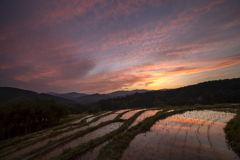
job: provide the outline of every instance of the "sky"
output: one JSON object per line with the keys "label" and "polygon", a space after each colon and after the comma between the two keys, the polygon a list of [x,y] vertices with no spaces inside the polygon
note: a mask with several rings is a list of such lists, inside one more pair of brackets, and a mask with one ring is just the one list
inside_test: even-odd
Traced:
{"label": "sky", "polygon": [[156,90],[168,88],[176,88],[212,80],[240,78],[240,0],[234,0],[135,0],[35,0],[0,0],[0,87],[13,87],[40,92],[51,92],[64,93],[69,92],[90,93],[108,93],[119,90],[130,90],[139,89]]}

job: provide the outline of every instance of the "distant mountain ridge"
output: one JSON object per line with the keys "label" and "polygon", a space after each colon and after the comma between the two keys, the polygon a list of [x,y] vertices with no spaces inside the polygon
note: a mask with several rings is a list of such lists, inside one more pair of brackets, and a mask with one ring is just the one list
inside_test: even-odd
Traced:
{"label": "distant mountain ridge", "polygon": [[131,91],[117,91],[107,94],[108,96],[113,97],[120,97],[133,94],[136,93],[143,93],[148,91],[150,90],[133,90]]}
{"label": "distant mountain ridge", "polygon": [[147,92],[139,94],[134,94],[130,96],[115,99],[111,99],[103,100],[99,102],[99,108],[96,108],[97,105],[93,105],[92,109],[99,110],[113,110],[131,108],[138,108],[140,107],[145,108],[149,108],[157,106],[185,106],[183,105],[191,106],[197,104],[207,105],[211,104],[234,103],[240,103],[240,78],[235,78],[233,79],[229,79],[209,81],[204,82],[192,85],[181,87],[176,89],[172,89],[152,91]]}
{"label": "distant mountain ridge", "polygon": [[6,103],[11,101],[15,101],[28,99],[32,100],[37,98],[42,99],[52,99],[56,101],[58,103],[65,104],[74,103],[78,103],[74,100],[68,99],[52,95],[51,95],[44,93],[39,93],[27,90],[20,89],[16,88],[8,87],[0,87],[0,104]]}
{"label": "distant mountain ridge", "polygon": [[39,93],[32,91],[21,89],[10,87],[0,87],[0,104],[7,103],[7,102],[21,100],[28,99],[32,100],[37,98],[42,99],[52,99],[56,101],[58,103],[66,104],[73,103],[78,103],[85,104],[89,103],[98,102],[101,100],[111,98],[118,97],[122,97],[136,93],[143,93],[149,91],[147,90],[143,90],[123,91],[117,91],[107,94],[93,94],[89,95],[89,94],[73,92],[60,94],[58,93],[51,92],[45,93]]}
{"label": "distant mountain ridge", "polygon": [[105,94],[97,94],[99,93],[93,94],[88,94],[73,92],[61,94],[56,93],[52,92],[48,92],[47,94],[48,94],[65,98],[71,99],[77,101],[78,103],[85,104],[95,102],[97,102],[101,100],[111,98],[118,97],[122,97],[134,94],[135,93],[143,93],[149,91],[147,90],[134,90],[132,91],[116,91],[111,93]]}
{"label": "distant mountain ridge", "polygon": [[[96,107],[96,104],[100,106],[101,110],[106,110],[127,108],[146,107],[153,107],[159,105],[185,105],[204,104],[227,103],[240,103],[240,78],[236,78],[232,79],[219,80],[204,82],[175,89],[166,89],[149,91],[147,90],[120,91],[116,91],[111,93],[105,94],[94,94],[88,95],[83,93],[79,93],[73,92],[62,94],[58,94],[53,92],[40,94],[32,91],[25,90],[9,87],[0,87],[0,105],[7,102],[25,99],[33,99],[37,98],[42,99],[52,99],[59,103],[66,104],[80,105],[81,104],[90,104],[85,106],[84,105],[86,111],[92,104],[92,108]],[[69,98],[63,98],[60,96],[71,97]]]}
{"label": "distant mountain ridge", "polygon": [[52,95],[60,97],[69,99],[73,99],[78,98],[83,96],[87,96],[89,94],[81,93],[73,92],[60,94],[52,92],[47,92],[46,94]]}
{"label": "distant mountain ridge", "polygon": [[80,97],[75,99],[78,103],[85,104],[89,103],[98,102],[101,100],[111,98],[111,97],[105,94],[91,94],[93,95],[88,95]]}

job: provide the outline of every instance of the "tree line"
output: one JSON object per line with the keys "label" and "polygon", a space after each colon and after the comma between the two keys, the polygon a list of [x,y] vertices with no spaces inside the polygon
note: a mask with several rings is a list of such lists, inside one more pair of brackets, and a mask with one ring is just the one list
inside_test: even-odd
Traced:
{"label": "tree line", "polygon": [[163,91],[153,91],[142,93],[137,93],[131,96],[127,96],[119,98],[110,98],[106,100],[102,100],[98,103],[92,104],[90,108],[95,111],[104,110],[110,110],[130,108],[147,107],[145,108],[151,107],[168,105],[175,106],[182,106],[186,105],[191,106],[197,104],[202,104],[204,105],[209,104],[232,103],[240,103],[240,78],[235,79],[230,79],[214,81],[205,82],[194,85],[184,87],[176,89],[169,90]]}
{"label": "tree line", "polygon": [[37,99],[33,100],[24,100],[11,102],[1,105],[0,106],[0,127],[1,125],[0,132],[0,140],[8,139],[9,138],[22,135],[50,127],[59,124],[60,119],[65,117],[70,113],[66,106],[62,104],[59,104],[52,100],[48,100]]}

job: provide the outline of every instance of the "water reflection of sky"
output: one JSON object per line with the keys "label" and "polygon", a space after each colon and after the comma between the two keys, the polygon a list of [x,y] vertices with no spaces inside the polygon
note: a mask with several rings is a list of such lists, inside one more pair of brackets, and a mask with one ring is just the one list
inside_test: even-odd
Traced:
{"label": "water reflection of sky", "polygon": [[121,118],[122,119],[129,119],[130,118],[135,114],[140,111],[142,110],[132,110],[134,111],[130,111],[124,114]]}
{"label": "water reflection of sky", "polygon": [[103,122],[110,121],[108,120],[112,120],[119,114],[114,113],[112,114],[111,114],[101,118],[97,121],[90,124],[89,127],[97,126],[99,124]]}
{"label": "water reflection of sky", "polygon": [[93,149],[92,149],[84,154],[77,157],[72,160],[91,160],[96,159],[100,151],[108,142],[109,141],[105,142],[101,144]]}
{"label": "water reflection of sky", "polygon": [[119,122],[115,122],[117,123],[113,123],[96,130],[87,134],[82,137],[80,137],[67,143],[62,146],[56,148],[50,152],[40,158],[43,160],[46,160],[58,155],[60,155],[64,149],[66,149],[70,147],[72,147],[72,148],[89,141],[90,140],[103,136],[119,128],[123,123]]}
{"label": "water reflection of sky", "polygon": [[120,110],[114,113],[118,113],[119,114],[129,110],[131,109],[123,109],[125,110]]}
{"label": "water reflection of sky", "polygon": [[123,160],[132,159],[170,159],[174,160],[183,159],[227,159],[225,160],[233,159],[235,156],[234,152],[228,149],[225,140],[225,135],[223,129],[226,124],[235,114],[215,111],[204,110],[202,111],[189,111],[182,114],[177,114],[169,117],[164,120],[160,120],[155,123],[151,128],[149,132],[143,133],[136,136],[129,146],[124,152],[121,159]]}
{"label": "water reflection of sky", "polygon": [[94,115],[89,115],[87,116],[86,116],[80,119],[73,122],[71,123],[74,124],[81,122],[83,119],[93,116]]}
{"label": "water reflection of sky", "polygon": [[102,116],[111,112],[113,111],[108,111],[110,112],[106,112],[100,115],[92,117],[87,119],[86,121],[89,122],[95,118],[100,117],[98,116]]}
{"label": "water reflection of sky", "polygon": [[158,112],[162,110],[148,110],[150,111],[146,111],[139,116],[138,117],[129,127],[130,128],[136,125],[140,122],[149,117],[153,116]]}

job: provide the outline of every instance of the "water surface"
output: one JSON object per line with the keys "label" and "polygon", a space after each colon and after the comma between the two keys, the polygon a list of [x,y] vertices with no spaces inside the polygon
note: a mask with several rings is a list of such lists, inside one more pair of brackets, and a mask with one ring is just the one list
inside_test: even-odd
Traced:
{"label": "water surface", "polygon": [[136,136],[129,146],[124,152],[121,159],[123,160],[128,159],[156,159],[170,159],[174,160],[183,159],[202,159],[213,160],[218,159],[227,160],[234,159],[236,156],[234,152],[228,149],[227,145],[225,141],[225,135],[223,129],[226,124],[235,114],[231,113],[221,112],[215,111],[206,110],[202,111],[192,111],[181,114],[174,115],[162,120],[157,121],[151,128],[149,132],[140,134]]}
{"label": "water surface", "polygon": [[96,126],[103,122],[110,121],[108,120],[112,120],[119,114],[114,113],[112,114],[111,114],[101,118],[95,122],[91,123],[89,126],[90,127]]}
{"label": "water surface", "polygon": [[140,111],[142,110],[133,110],[131,111],[130,111],[124,114],[121,118],[122,119],[129,119],[130,118],[135,114]]}
{"label": "water surface", "polygon": [[86,121],[89,122],[95,118],[102,116],[111,112],[113,111],[108,111],[110,112],[106,112],[100,115],[92,117],[87,119]]}
{"label": "water surface", "polygon": [[119,114],[129,110],[131,109],[123,109],[125,110],[120,110],[114,113],[118,113]]}
{"label": "water surface", "polygon": [[136,125],[140,122],[149,117],[153,116],[158,112],[162,110],[149,110],[144,112],[139,116],[138,116],[136,120],[130,125],[128,129]]}
{"label": "water surface", "polygon": [[89,115],[87,116],[86,116],[82,118],[71,123],[72,124],[80,123],[83,119],[88,118],[94,115]]}
{"label": "water surface", "polygon": [[92,149],[84,154],[73,159],[74,160],[92,160],[96,159],[99,154],[100,150],[108,143],[108,141],[106,142],[101,144],[93,149]]}
{"label": "water surface", "polygon": [[96,130],[87,134],[82,137],[80,137],[67,143],[62,146],[60,146],[56,148],[50,152],[40,158],[40,159],[45,160],[47,160],[53,157],[61,154],[64,149],[66,149],[70,147],[75,147],[79,145],[89,141],[90,140],[103,136],[106,134],[111,132],[119,128],[123,123],[119,122],[115,122],[117,123],[113,123]]}

